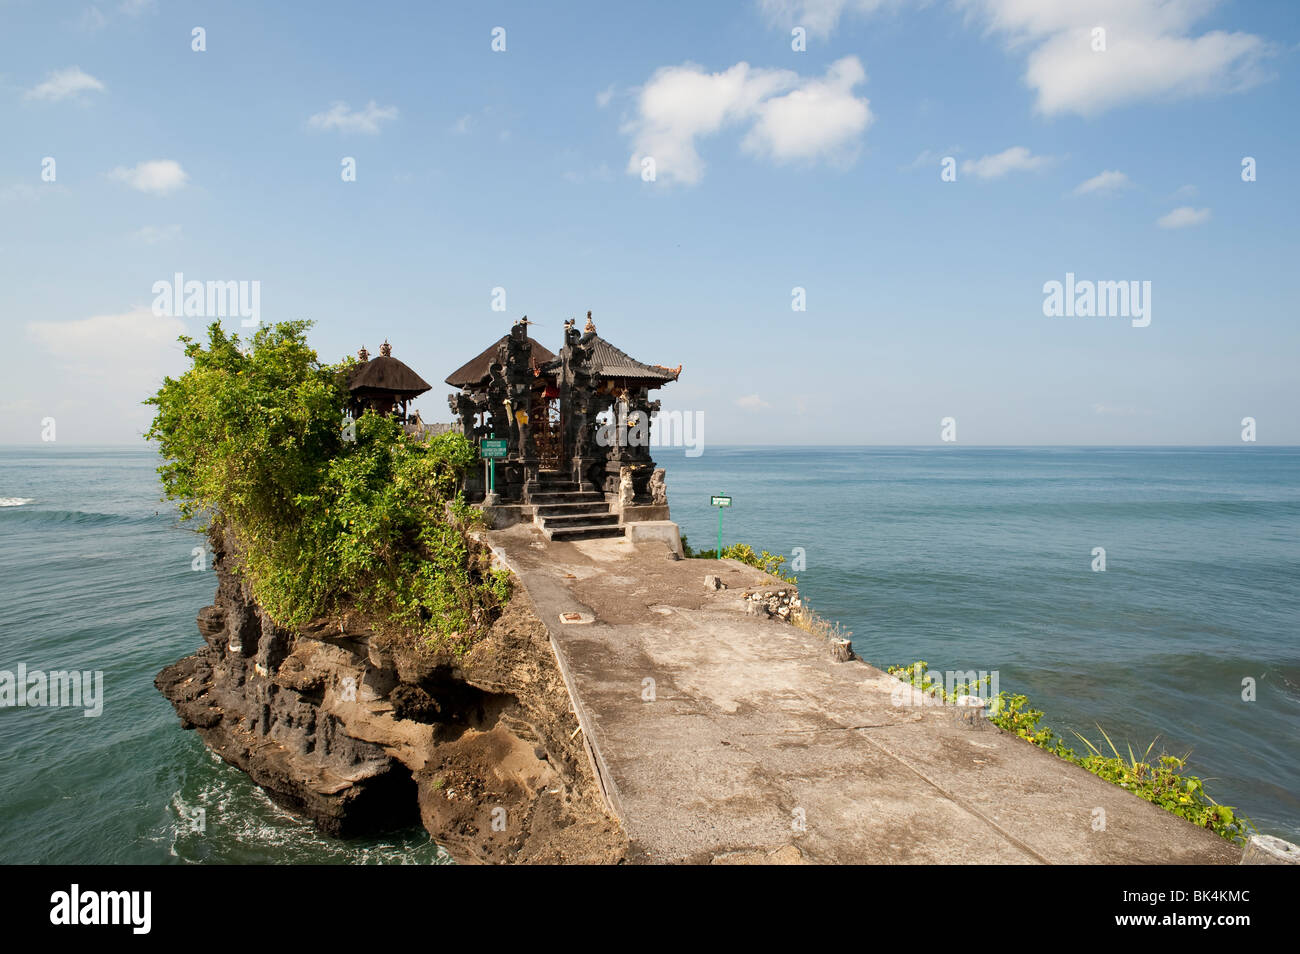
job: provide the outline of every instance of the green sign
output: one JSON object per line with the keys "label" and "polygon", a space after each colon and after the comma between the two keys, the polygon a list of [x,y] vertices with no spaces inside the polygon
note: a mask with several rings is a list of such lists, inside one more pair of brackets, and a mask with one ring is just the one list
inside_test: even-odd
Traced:
{"label": "green sign", "polygon": [[481,442],[481,457],[484,459],[495,459],[506,458],[508,454],[508,443],[506,439],[483,439]]}
{"label": "green sign", "polygon": [[715,551],[715,558],[722,559],[722,536],[723,508],[729,508],[732,504],[732,498],[728,495],[712,495],[710,504],[718,508],[718,539],[717,548]]}

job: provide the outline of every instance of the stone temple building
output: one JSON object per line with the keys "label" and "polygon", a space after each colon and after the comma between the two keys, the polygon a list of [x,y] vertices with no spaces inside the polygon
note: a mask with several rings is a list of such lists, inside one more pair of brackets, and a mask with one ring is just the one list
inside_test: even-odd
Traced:
{"label": "stone temple building", "polygon": [[466,487],[467,499],[483,502],[498,521],[535,518],[549,539],[579,539],[622,536],[659,537],[669,519],[663,469],[657,468],[649,452],[652,417],[661,406],[649,393],[677,379],[682,369],[639,362],[600,336],[588,311],[586,325],[580,332],[569,319],[558,354],[531,338],[527,317],[517,321],[509,332],[445,379],[457,391],[447,399],[457,424],[473,442],[495,437],[507,441],[507,456],[495,464],[495,495],[489,496],[479,475]]}

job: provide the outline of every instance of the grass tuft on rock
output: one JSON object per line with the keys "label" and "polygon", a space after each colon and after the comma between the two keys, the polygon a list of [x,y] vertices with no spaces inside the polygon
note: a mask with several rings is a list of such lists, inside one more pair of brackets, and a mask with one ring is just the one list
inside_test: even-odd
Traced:
{"label": "grass tuft on rock", "polygon": [[[1106,754],[1100,747],[1078,733],[1073,733],[1088,748],[1085,754],[1079,755],[1049,728],[1039,725],[1044,713],[1030,707],[1027,695],[1002,692],[988,704],[987,715],[993,724],[1104,779],[1127,789],[1139,797],[1235,843],[1243,843],[1257,831],[1253,823],[1230,806],[1218,804],[1205,790],[1203,780],[1186,772],[1189,753],[1179,757],[1163,751],[1154,761],[1150,757],[1158,739],[1153,740],[1140,758],[1129,744],[1127,758],[1121,754],[1104,730],[1097,726],[1112,754]],[[918,661],[906,666],[890,666],[887,671],[898,678],[947,702],[955,702],[960,695],[979,694],[980,683],[958,683],[949,692],[936,672],[928,672],[926,661]],[[986,677],[982,685],[988,686],[992,677]]]}

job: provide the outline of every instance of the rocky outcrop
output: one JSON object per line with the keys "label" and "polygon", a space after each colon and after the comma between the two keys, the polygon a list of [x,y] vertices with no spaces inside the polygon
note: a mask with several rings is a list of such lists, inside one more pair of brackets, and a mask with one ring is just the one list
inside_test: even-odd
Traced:
{"label": "rocky outcrop", "polygon": [[803,604],[796,589],[791,587],[783,589],[746,590],[742,595],[746,602],[746,610],[749,614],[789,620],[793,611],[798,610]]}
{"label": "rocky outcrop", "polygon": [[460,862],[610,863],[624,860],[627,842],[618,824],[606,814],[548,638],[521,586],[487,636],[461,657],[388,645],[360,620],[322,619],[295,631],[278,626],[266,616],[230,565],[231,558],[219,538],[213,538],[218,586],[214,603],[200,611],[197,621],[205,646],[159,673],[154,684],[172,703],[185,728],[195,729],[213,752],[245,772],[278,803],[309,818],[330,835],[346,837],[420,824]]}

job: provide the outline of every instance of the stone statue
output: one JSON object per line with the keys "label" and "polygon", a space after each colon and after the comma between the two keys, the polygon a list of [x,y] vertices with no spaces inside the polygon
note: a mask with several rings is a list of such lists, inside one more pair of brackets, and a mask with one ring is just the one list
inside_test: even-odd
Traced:
{"label": "stone statue", "polygon": [[528,416],[531,408],[533,383],[535,376],[532,371],[532,345],[527,335],[528,321],[526,317],[512,327],[503,362],[508,392],[508,403],[512,421],[512,450],[517,452],[519,458],[530,462],[536,455],[533,431]]}
{"label": "stone statue", "polygon": [[620,504],[625,507],[633,504],[634,500],[634,489],[631,468],[627,467],[623,467],[620,471],[620,476],[618,489]]}
{"label": "stone statue", "polygon": [[476,434],[474,420],[477,410],[475,403],[465,392],[459,392],[448,396],[448,404],[455,420],[459,422],[462,433],[472,440]]}
{"label": "stone statue", "polygon": [[665,472],[665,468],[656,468],[653,472],[650,481],[650,489],[653,504],[658,505],[667,505]]}
{"label": "stone statue", "polygon": [[489,432],[500,438],[511,438],[510,419],[507,408],[508,399],[508,390],[503,366],[499,361],[489,367],[489,383],[487,389],[487,401],[491,417]]}
{"label": "stone statue", "polygon": [[591,489],[594,469],[604,466],[603,448],[595,448],[595,432],[598,409],[595,392],[596,386],[591,366],[594,332],[581,336],[571,318],[565,322],[565,344],[560,354],[561,366],[560,390],[562,397],[561,413],[566,423],[565,445],[570,449],[573,478],[587,489]]}

